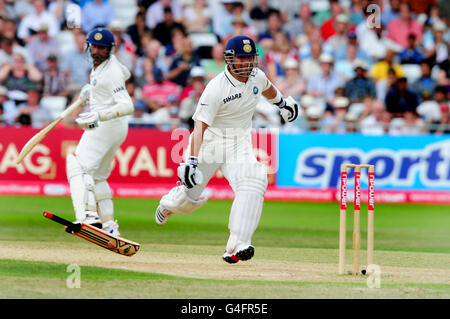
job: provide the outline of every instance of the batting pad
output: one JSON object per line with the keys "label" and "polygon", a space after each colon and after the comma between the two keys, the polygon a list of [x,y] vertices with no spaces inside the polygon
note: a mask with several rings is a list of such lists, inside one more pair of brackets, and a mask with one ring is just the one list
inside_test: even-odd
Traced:
{"label": "batting pad", "polygon": [[208,199],[206,198],[202,198],[197,200],[193,200],[188,197],[186,193],[185,185],[180,185],[171,189],[169,193],[161,198],[160,205],[164,208],[168,210],[173,213],[190,213],[196,210],[204,205]]}
{"label": "batting pad", "polygon": [[247,165],[238,170],[234,183],[235,198],[232,205],[229,220],[229,225],[230,235],[226,249],[227,253],[232,254],[240,246],[247,246],[251,244],[251,239],[259,223],[264,201],[264,197],[267,187],[268,182],[265,168],[260,163],[260,169],[256,166],[246,170]]}
{"label": "batting pad", "polygon": [[112,196],[112,192],[109,185],[106,181],[100,181],[95,184],[95,198],[97,202],[99,211],[99,216],[103,223],[114,220],[114,210]]}

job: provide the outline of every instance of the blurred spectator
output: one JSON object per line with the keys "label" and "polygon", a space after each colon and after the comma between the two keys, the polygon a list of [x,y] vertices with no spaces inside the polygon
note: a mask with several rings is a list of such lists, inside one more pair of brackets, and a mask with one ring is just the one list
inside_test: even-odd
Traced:
{"label": "blurred spectator", "polygon": [[349,98],[351,103],[361,103],[364,98],[368,97],[376,98],[376,90],[372,79],[367,77],[367,67],[364,61],[360,60],[355,60],[353,65],[355,74],[356,74],[354,78],[347,82],[345,86],[345,95]]}
{"label": "blurred spectator", "polygon": [[22,101],[26,99],[26,93],[29,87],[33,85],[37,82],[40,82],[42,78],[42,74],[34,65],[30,64],[26,64],[24,57],[17,53],[13,55],[13,64],[3,64],[0,68],[0,81],[8,90],[10,99],[18,101]]}
{"label": "blurred spectator", "polygon": [[231,34],[230,34],[224,38],[222,40],[223,45],[225,46],[229,39],[230,39],[235,36],[242,35],[246,35],[250,37],[254,36],[256,31],[252,29],[254,28],[249,27],[247,23],[243,17],[238,15],[233,18],[232,25],[233,29]]}
{"label": "blurred spectator", "polygon": [[10,125],[14,124],[14,120],[17,112],[15,102],[8,99],[8,91],[6,87],[2,86],[0,86],[0,107],[1,113],[0,111],[2,121],[1,122],[5,124]]}
{"label": "blurred spectator", "polygon": [[26,48],[30,54],[35,66],[42,72],[47,69],[47,57],[51,54],[59,55],[60,53],[58,42],[49,36],[48,31],[48,26],[44,24],[39,27],[37,37],[33,37],[26,46]]}
{"label": "blurred spectator", "polygon": [[350,21],[347,15],[345,14],[338,14],[334,21],[334,27],[335,33],[327,39],[327,43],[331,48],[334,51],[336,51],[347,43],[347,36],[349,29],[350,25]]}
{"label": "blurred spectator", "polygon": [[339,87],[343,87],[345,84],[342,78],[333,71],[333,57],[330,55],[325,53],[320,56],[319,60],[321,69],[320,73],[312,75],[308,80],[307,85],[307,92],[317,98],[323,98],[325,103],[330,100],[334,97],[334,93],[335,89]]}
{"label": "blurred spectator", "polygon": [[17,25],[15,21],[11,19],[5,19],[3,23],[3,27],[2,34],[3,37],[11,39],[14,42],[21,45],[22,47],[25,43],[25,42],[17,36]]}
{"label": "blurred spectator", "polygon": [[69,79],[66,73],[61,70],[58,65],[58,57],[54,54],[50,54],[47,58],[47,68],[43,74],[43,96],[68,96],[70,92],[69,91]]}
{"label": "blurred spectator", "polygon": [[406,3],[401,3],[399,10],[399,17],[393,20],[388,24],[387,29],[387,33],[388,37],[400,45],[404,48],[408,48],[408,36],[411,34],[415,34],[417,41],[421,42],[423,33],[422,25],[416,20],[412,18],[412,14],[411,12],[410,5]]}
{"label": "blurred spectator", "polygon": [[195,66],[191,68],[189,78],[187,84],[182,90],[179,96],[178,100],[181,102],[190,95],[193,89],[193,87],[192,83],[195,81],[201,81],[205,82],[205,74],[204,69],[200,66]]}
{"label": "blurred spectator", "polygon": [[358,48],[354,45],[348,45],[347,48],[347,52],[346,57],[344,60],[340,60],[336,61],[334,68],[334,71],[339,75],[346,81],[350,80],[351,79],[355,76],[354,68],[354,64],[357,57],[357,52]]}
{"label": "blurred spectator", "polygon": [[440,105],[441,113],[441,120],[437,129],[435,133],[439,135],[442,134],[449,134],[450,132],[450,110],[448,102],[446,104],[442,104]]}
{"label": "blurred spectator", "polygon": [[177,100],[180,93],[180,89],[178,85],[170,81],[164,79],[163,74],[159,69],[155,68],[153,74],[154,72],[154,80],[146,85],[142,88],[142,98],[147,104],[151,112],[154,112],[161,108],[166,107],[169,103],[169,96],[174,96]]}
{"label": "blurred spectator", "polygon": [[232,22],[234,18],[233,12],[234,4],[242,1],[236,0],[220,0],[220,4],[212,8],[213,10],[212,22],[213,32],[217,35],[222,39],[232,33]]}
{"label": "blurred spectator", "polygon": [[[421,97],[423,102],[417,106],[417,111],[427,124],[431,126],[436,123],[440,123],[441,117],[442,117],[441,112],[440,104],[445,100],[445,94],[443,94],[439,91],[432,95],[429,91],[424,91]],[[433,126],[429,129],[433,130]],[[434,127],[434,131],[436,130]]]}
{"label": "blurred spectator", "polygon": [[12,1],[0,0],[0,17],[4,19],[14,19],[16,15],[14,10],[13,3],[10,2]]}
{"label": "blurred spectator", "polygon": [[383,25],[387,25],[393,20],[397,19],[399,16],[399,12],[400,8],[401,0],[389,0],[389,5],[384,7],[384,9],[382,12],[381,17],[381,21]]}
{"label": "blurred spectator", "polygon": [[319,39],[311,43],[311,56],[308,58],[300,58],[300,71],[301,75],[304,79],[308,79],[313,75],[320,73],[321,70],[320,65],[319,59],[322,53],[322,45]]}
{"label": "blurred spectator", "polygon": [[17,53],[22,55],[27,63],[32,63],[32,60],[27,50],[23,47],[18,44],[14,43],[14,42],[13,38],[5,37],[1,37],[0,35],[0,66],[4,64],[5,63],[12,63],[13,61],[13,55]]}
{"label": "blurred spectator", "polygon": [[437,105],[438,110],[435,109],[436,106],[431,104],[431,103],[425,106],[421,105],[420,109],[418,108],[421,114],[428,114],[423,116],[427,120],[433,119],[431,123],[432,125],[430,132],[439,134],[446,133],[450,133],[449,108],[449,102],[447,96],[449,92],[447,86],[436,86],[434,96],[434,101]]}
{"label": "blurred spectator", "polygon": [[115,18],[115,14],[114,7],[110,4],[108,0],[96,0],[87,3],[82,9],[82,28],[85,33],[89,33],[93,28],[100,26],[106,26],[110,24]]}
{"label": "blurred spectator", "polygon": [[400,65],[394,62],[395,56],[396,56],[394,50],[388,48],[385,55],[383,59],[375,63],[372,68],[370,74],[372,78],[376,81],[383,80],[387,78],[389,69],[393,69],[398,77],[403,77],[404,75],[403,70]]}
{"label": "blurred spectator", "polygon": [[284,76],[283,65],[288,58],[292,58],[297,59],[297,53],[295,48],[291,47],[288,38],[283,32],[279,32],[274,35],[272,48],[266,53],[266,59],[265,63],[266,69],[266,73],[269,79],[274,79],[278,76]]}
{"label": "blurred spectator", "polygon": [[281,92],[285,96],[292,96],[295,100],[299,101],[302,95],[306,89],[306,85],[304,79],[300,75],[299,68],[299,64],[297,60],[289,56],[284,62],[283,67],[284,72],[284,76],[277,78],[275,82],[277,87]]}
{"label": "blurred spectator", "polygon": [[312,54],[312,49],[313,43],[318,43],[320,46],[321,53],[326,53],[333,54],[331,49],[326,42],[322,42],[320,35],[320,30],[312,23],[307,23],[305,26],[305,34],[295,41],[299,46],[299,59],[301,60],[311,58]]}
{"label": "blurred spectator", "polygon": [[224,71],[225,65],[226,65],[224,59],[224,46],[222,43],[218,43],[212,47],[212,59],[208,59],[201,62],[205,72],[205,76],[208,81],[210,80],[223,71]]}
{"label": "blurred spectator", "polygon": [[257,4],[253,6],[251,10],[250,11],[250,18],[254,20],[263,21],[267,21],[268,18],[271,12],[278,11],[278,10],[270,5],[268,0],[259,0]]}
{"label": "blurred spectator", "polygon": [[192,42],[187,36],[183,41],[183,45],[180,50],[175,56],[169,69],[168,78],[171,81],[183,87],[187,85],[187,81],[190,73],[191,68],[194,66],[199,66],[200,62],[196,54],[193,49]]}
{"label": "blurred spectator", "polygon": [[15,121],[16,123],[24,125],[30,125],[37,128],[40,128],[49,124],[53,119],[51,112],[46,108],[40,104],[40,100],[41,96],[40,91],[38,85],[32,85],[27,90],[27,99],[25,103],[18,105],[18,114]]}
{"label": "blurred spectator", "polygon": [[418,105],[418,99],[417,95],[413,92],[407,89],[407,79],[404,77],[400,77],[397,81],[395,86],[390,89],[387,94],[385,100],[386,107],[389,112],[393,114],[393,117],[401,117],[406,110],[415,112]]}
{"label": "blurred spectator", "polygon": [[146,25],[151,29],[155,28],[156,25],[164,21],[164,9],[170,8],[173,15],[174,22],[181,23],[183,15],[182,8],[176,0],[158,0],[148,7],[146,14]]}
{"label": "blurred spectator", "polygon": [[78,91],[85,84],[89,82],[88,75],[92,65],[85,52],[86,36],[83,32],[74,32],[74,37],[76,49],[64,55],[60,66],[63,71],[69,76],[69,87],[71,91]]}
{"label": "blurred spectator", "polygon": [[198,32],[199,33],[204,33],[208,32],[210,28],[210,24],[212,13],[206,1],[207,0],[194,0],[194,3],[184,8],[183,15],[183,23],[186,28],[188,33]]}
{"label": "blurred spectator", "polygon": [[312,14],[309,3],[303,2],[300,7],[295,17],[288,23],[283,26],[283,30],[288,33],[291,37],[291,42],[295,38],[305,33],[305,27],[308,22],[312,22]]}
{"label": "blurred spectator", "polygon": [[402,115],[402,117],[392,119],[391,124],[388,132],[392,135],[418,135],[427,133],[426,127],[426,123],[421,119],[419,114],[414,110],[405,110]]}
{"label": "blurred spectator", "polygon": [[345,133],[346,131],[346,124],[345,120],[347,113],[349,102],[348,98],[344,97],[338,97],[333,100],[331,104],[333,108],[334,114],[324,119],[323,125],[326,132]]}
{"label": "blurred spectator", "polygon": [[432,95],[437,84],[435,80],[431,77],[431,68],[430,64],[426,61],[422,61],[420,64],[421,71],[421,75],[420,78],[415,81],[410,87],[411,90],[418,94],[419,97],[421,97],[425,91]]}
{"label": "blurred spectator", "polygon": [[126,28],[126,32],[130,37],[133,42],[135,47],[136,47],[135,53],[141,57],[144,53],[144,47],[143,49],[141,40],[145,33],[150,31],[150,28],[147,27],[145,23],[145,14],[139,11],[136,15],[134,24],[130,25]]}
{"label": "blurred spectator", "polygon": [[349,18],[351,23],[356,26],[357,25],[364,21],[365,21],[365,11],[367,8],[368,2],[366,1],[356,0],[352,0],[352,4],[350,5],[349,12],[350,10]]}
{"label": "blurred spectator", "polygon": [[444,63],[447,63],[447,69],[448,67],[449,51],[449,46],[448,41],[445,41],[444,37],[444,33],[447,29],[445,23],[439,20],[434,23],[433,28],[433,39],[426,42],[424,45],[426,52],[426,58],[430,60],[430,62],[438,64],[442,67]]}
{"label": "blurred spectator", "polygon": [[172,34],[174,29],[180,29],[185,35],[185,28],[182,24],[175,21],[172,11],[171,7],[167,7],[163,9],[163,13],[164,11],[163,20],[154,27],[153,32],[154,38],[161,42],[165,46],[171,43],[172,39]]}
{"label": "blurred spectator", "polygon": [[204,90],[205,86],[204,78],[197,76],[198,77],[192,76],[190,86],[191,84],[192,89],[187,97],[181,101],[179,113],[180,122],[181,126],[189,129],[193,129],[194,123],[192,117],[195,112],[200,97]]}
{"label": "blurred spectator", "polygon": [[113,53],[120,62],[124,65],[130,70],[133,70],[135,63],[136,63],[135,48],[129,35],[125,33],[125,29],[122,24],[119,20],[113,20],[109,26],[108,25],[109,30],[113,33],[114,37],[115,45],[113,51]]}
{"label": "blurred spectator", "polygon": [[18,30],[18,37],[27,43],[30,41],[32,36],[39,30],[42,25],[47,25],[48,29],[48,33],[51,37],[55,37],[59,31],[59,27],[58,23],[53,15],[45,9],[45,0],[33,0],[34,13],[26,15],[20,23]]}
{"label": "blurred spectator", "polygon": [[341,15],[343,12],[344,14],[343,9],[339,1],[334,1],[330,0],[330,9],[331,17],[322,24],[320,28],[321,34],[323,41],[326,41],[332,36],[336,33],[335,26],[337,17]]}
{"label": "blurred spectator", "polygon": [[149,60],[151,61],[151,65],[157,68],[162,71],[164,77],[167,77],[169,67],[166,60],[161,52],[162,48],[161,44],[158,40],[152,39],[144,48],[144,56],[137,59],[136,65],[134,69],[134,75],[137,77],[136,82],[139,87],[141,87],[146,83],[151,80],[145,79],[144,65],[144,61]]}
{"label": "blurred spectator", "polygon": [[399,53],[399,57],[401,65],[402,64],[419,64],[423,59],[424,58],[422,53],[418,46],[416,39],[416,37],[413,33],[408,36],[408,47]]}
{"label": "blurred spectator", "polygon": [[347,36],[347,39],[345,43],[339,48],[334,52],[335,60],[337,61],[341,60],[345,60],[347,58],[348,50],[347,52],[348,46],[355,46],[356,48],[356,58],[365,61],[365,63],[369,66],[367,67],[372,66],[373,62],[371,57],[369,57],[367,53],[363,50],[359,44],[356,33],[354,32],[348,32],[346,36]]}
{"label": "blurred spectator", "polygon": [[399,52],[402,50],[402,46],[401,46],[391,39],[387,37],[383,25],[381,24],[372,28],[368,28],[366,23],[364,22],[358,25],[356,33],[361,47],[364,51],[371,59],[375,61],[384,58],[388,49],[390,49],[395,52]]}
{"label": "blurred spectator", "polygon": [[14,5],[13,9],[16,16],[12,19],[19,20],[23,20],[27,15],[34,14],[35,10],[30,0],[14,0]]}
{"label": "blurred spectator", "polygon": [[388,75],[386,79],[380,80],[375,83],[377,99],[384,101],[387,93],[392,87],[394,87],[398,79],[398,77],[394,69],[389,67],[388,71]]}
{"label": "blurred spectator", "polygon": [[391,115],[386,109],[382,101],[378,100],[374,100],[371,104],[371,108],[369,112],[366,117],[362,118],[360,122],[360,132],[365,135],[382,135],[389,132],[389,128],[391,120]]}
{"label": "blurred spectator", "polygon": [[263,32],[259,34],[258,39],[259,42],[264,40],[267,39],[274,39],[276,33],[283,32],[282,27],[282,23],[281,16],[279,11],[271,11],[269,15],[267,21],[267,29]]}
{"label": "blurred spectator", "polygon": [[48,10],[55,18],[58,23],[59,27],[61,28],[63,27],[65,23],[73,23],[77,25],[79,27],[81,21],[78,21],[74,20],[74,17],[70,17],[70,14],[72,14],[71,8],[68,6],[74,3],[70,0],[46,0],[49,2],[48,6]]}

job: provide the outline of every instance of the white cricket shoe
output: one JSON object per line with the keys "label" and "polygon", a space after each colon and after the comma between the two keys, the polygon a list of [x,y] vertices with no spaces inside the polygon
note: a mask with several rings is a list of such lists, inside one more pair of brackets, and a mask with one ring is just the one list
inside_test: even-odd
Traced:
{"label": "white cricket shoe", "polygon": [[118,229],[119,226],[116,219],[115,221],[111,220],[104,223],[103,222],[103,226],[102,230],[114,236],[120,236],[120,233]]}
{"label": "white cricket shoe", "polygon": [[86,211],[85,214],[85,218],[80,222],[82,223],[90,225],[101,229],[102,227],[102,223],[97,213],[97,212],[90,211]]}
{"label": "white cricket shoe", "polygon": [[237,249],[231,254],[230,254],[225,251],[225,252],[222,257],[223,260],[229,263],[233,264],[238,262],[239,261],[245,261],[251,259],[254,255],[254,247],[251,245],[249,245],[244,247],[240,247]]}
{"label": "white cricket shoe", "polygon": [[155,220],[158,225],[162,225],[166,223],[172,213],[173,212],[171,212],[159,205],[156,210],[155,215]]}

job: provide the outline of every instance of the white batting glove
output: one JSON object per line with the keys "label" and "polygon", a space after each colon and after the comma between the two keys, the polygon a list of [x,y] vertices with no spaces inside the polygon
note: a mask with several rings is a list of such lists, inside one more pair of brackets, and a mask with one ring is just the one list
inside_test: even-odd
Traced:
{"label": "white batting glove", "polygon": [[177,174],[179,179],[188,189],[192,188],[196,185],[201,184],[203,180],[203,176],[201,172],[197,167],[198,163],[197,157],[191,156],[186,163],[181,163],[177,170]]}
{"label": "white batting glove", "polygon": [[88,102],[90,98],[92,87],[90,84],[85,84],[87,85],[84,85],[80,92],[79,98],[83,103],[84,104]]}
{"label": "white batting glove", "polygon": [[281,116],[285,122],[292,122],[296,120],[298,116],[299,112],[299,103],[296,101],[290,96],[288,96],[285,100],[285,105],[280,107],[280,112]]}
{"label": "white batting glove", "polygon": [[99,120],[99,116],[98,112],[87,112],[79,114],[79,117],[75,120],[80,127],[86,130],[94,129],[99,126],[98,125]]}

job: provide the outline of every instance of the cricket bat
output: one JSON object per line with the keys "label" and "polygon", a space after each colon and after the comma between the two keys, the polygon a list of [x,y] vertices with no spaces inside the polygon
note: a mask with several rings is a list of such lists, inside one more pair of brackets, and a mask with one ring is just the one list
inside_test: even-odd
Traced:
{"label": "cricket bat", "polygon": [[65,226],[65,230],[69,233],[73,234],[92,243],[116,253],[127,256],[132,256],[139,250],[140,244],[118,236],[114,236],[96,227],[82,223],[73,223],[67,220],[57,216],[47,211],[44,211],[43,216]]}
{"label": "cricket bat", "polygon": [[16,161],[16,164],[19,165],[23,160],[39,142],[40,142],[66,117],[75,111],[83,102],[79,99],[72,104],[61,113],[55,120],[33,136],[23,147]]}

